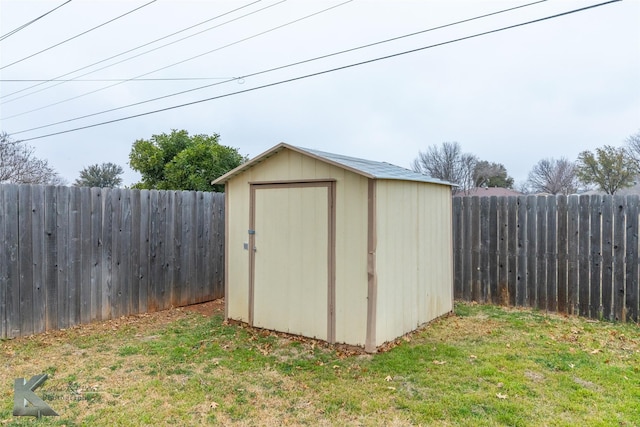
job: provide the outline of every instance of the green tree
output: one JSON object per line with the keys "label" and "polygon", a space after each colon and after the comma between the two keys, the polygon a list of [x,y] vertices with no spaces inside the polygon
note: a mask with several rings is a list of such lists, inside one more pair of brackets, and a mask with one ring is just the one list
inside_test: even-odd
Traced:
{"label": "green tree", "polygon": [[122,167],[113,163],[107,162],[109,163],[96,164],[86,167],[80,171],[80,177],[74,182],[74,186],[83,187],[89,187],[110,188],[119,187],[122,183],[122,179],[120,176],[124,172]]}
{"label": "green tree", "polygon": [[216,134],[210,135],[196,135],[190,136],[186,130],[172,130],[171,134],[154,135],[148,140],[140,139],[135,142],[129,155],[131,168],[139,172],[142,176],[142,180],[138,183],[134,184],[132,188],[147,189],[213,191],[224,191],[224,185],[211,186],[211,181],[245,162],[247,157],[242,156],[237,149],[219,144],[220,135]]}
{"label": "green tree", "polygon": [[577,164],[576,174],[581,181],[586,184],[595,184],[603,191],[608,194],[615,194],[619,189],[631,186],[634,178],[638,171],[637,167],[624,148],[618,148],[606,145],[601,148],[596,148],[595,154],[589,151],[585,151],[579,154]]}
{"label": "green tree", "polygon": [[495,187],[512,188],[514,183],[513,178],[509,176],[505,167],[501,164],[483,160],[477,162],[474,171],[474,183],[476,187]]}

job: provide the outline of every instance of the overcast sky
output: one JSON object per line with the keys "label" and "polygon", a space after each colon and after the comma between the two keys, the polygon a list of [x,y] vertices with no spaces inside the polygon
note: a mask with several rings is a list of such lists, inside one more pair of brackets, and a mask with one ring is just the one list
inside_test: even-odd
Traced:
{"label": "overcast sky", "polygon": [[[445,141],[458,141],[464,150],[486,160],[502,163],[517,183],[523,182],[532,166],[543,157],[575,159],[580,152],[604,145],[622,146],[626,137],[640,130],[640,0],[625,0],[581,12],[328,73],[132,119],[29,141],[39,157],[45,158],[71,184],[84,166],[110,161],[125,167],[124,184],[134,184],[140,177],[128,168],[128,155],[134,141],[181,128],[192,134],[221,134],[221,142],[252,158],[280,142],[410,167],[418,152]],[[519,9],[238,80],[247,75],[526,4],[528,1],[318,1],[300,0],[194,1],[158,0],[104,26],[31,57],[25,58],[150,2],[75,0],[0,41],[0,129],[22,140],[254,88],[381,57],[438,44],[596,4],[599,1],[548,0]],[[0,0],[0,36],[60,5],[65,1]],[[22,131],[207,85],[211,87],[86,118],[27,132]],[[105,67],[78,79],[193,79],[185,80],[84,81],[48,82],[23,91],[39,82],[10,82],[14,79],[69,79]],[[106,61],[102,61],[207,20],[211,21]],[[168,46],[163,45],[204,30],[208,30]]]}

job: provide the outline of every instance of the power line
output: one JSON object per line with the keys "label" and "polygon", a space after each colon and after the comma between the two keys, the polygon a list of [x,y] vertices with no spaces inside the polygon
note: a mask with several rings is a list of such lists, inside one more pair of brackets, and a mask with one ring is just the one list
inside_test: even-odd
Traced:
{"label": "power line", "polygon": [[0,36],[0,41],[3,41],[5,39],[18,32],[39,20],[58,9],[71,2],[73,0],[67,0],[67,1],[56,7],[24,24],[5,34]]}
{"label": "power line", "polygon": [[[231,10],[200,22],[167,35],[119,53],[69,72],[58,76],[51,79],[45,80],[41,83],[1,96],[0,99],[8,97],[45,84],[45,83],[57,80],[75,73],[118,57],[142,48],[157,42],[189,30],[247,7],[259,2],[263,0],[257,0]],[[59,85],[53,85],[31,92],[25,95],[11,99],[2,103],[3,104],[11,102],[25,97],[54,87]],[[82,77],[101,70],[108,67],[104,67],[81,75],[69,80],[76,80]],[[241,16],[240,18],[251,15],[256,12],[254,12]],[[125,61],[121,61],[108,66],[112,66]],[[217,28],[218,26],[208,28],[210,29]],[[132,59],[133,57],[127,59]]]}
{"label": "power line", "polygon": [[312,58],[244,75],[240,77],[229,78],[228,80],[181,91],[166,95],[130,104],[101,111],[36,127],[16,132],[13,134],[18,134],[79,120],[135,106],[164,99],[207,88],[264,74],[323,59],[386,43],[421,34],[488,17],[541,3],[548,0],[539,0],[534,2],[493,12],[461,20],[396,37],[352,48],[333,53]]}
{"label": "power line", "polygon": [[234,79],[234,77],[177,77],[175,78],[142,78],[114,79],[116,78],[108,79],[0,79],[0,82],[10,82],[14,83],[21,82],[123,82],[127,81],[138,82],[161,81],[186,81],[209,80],[213,80]]}
{"label": "power line", "polygon": [[[341,3],[283,24],[239,40],[197,55],[177,62],[154,70],[134,77],[132,79],[143,77],[175,66],[209,54],[249,40],[274,31],[293,24],[328,11],[344,5],[353,1],[354,0],[348,0]],[[125,80],[125,81],[116,83],[88,92],[69,98],[34,109],[30,110],[3,118],[6,120],[44,109],[86,96],[114,87],[129,81]],[[281,3],[287,0],[282,0]]]}
{"label": "power line", "polygon": [[96,26],[90,29],[76,35],[39,51],[35,53],[29,55],[19,60],[13,62],[7,65],[0,67],[0,71],[1,70],[16,64],[52,49],[88,33],[94,30],[106,25],[132,13],[145,7],[157,1],[158,0],[152,0],[147,3],[121,15],[117,17]]}
{"label": "power line", "polygon": [[610,0],[605,2],[580,8],[541,18],[520,23],[451,40],[401,52],[330,69],[300,76],[243,90],[194,101],[173,106],[102,122],[25,139],[20,140],[24,142],[43,138],[77,131],[109,124],[180,108],[227,97],[293,82],[334,72],[401,56],[422,51],[428,49],[488,35],[560,17],[580,12],[610,4],[622,1],[623,0]]}

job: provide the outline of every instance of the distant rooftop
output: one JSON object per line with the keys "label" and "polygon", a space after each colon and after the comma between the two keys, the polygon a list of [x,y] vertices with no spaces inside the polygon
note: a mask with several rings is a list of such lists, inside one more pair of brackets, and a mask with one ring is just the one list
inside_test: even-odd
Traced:
{"label": "distant rooftop", "polygon": [[381,162],[352,157],[301,147],[291,145],[282,143],[259,155],[240,166],[217,179],[212,183],[217,184],[225,182],[231,178],[260,162],[286,148],[309,156],[333,165],[338,166],[369,178],[376,179],[386,179],[412,181],[431,183],[454,186],[454,184],[444,181],[395,165],[385,162]]}
{"label": "distant rooftop", "polygon": [[524,194],[513,189],[498,187],[493,187],[485,188],[481,187],[472,189],[466,192],[461,191],[455,194],[455,196],[476,196],[485,197],[496,196],[500,197],[509,196],[519,196]]}

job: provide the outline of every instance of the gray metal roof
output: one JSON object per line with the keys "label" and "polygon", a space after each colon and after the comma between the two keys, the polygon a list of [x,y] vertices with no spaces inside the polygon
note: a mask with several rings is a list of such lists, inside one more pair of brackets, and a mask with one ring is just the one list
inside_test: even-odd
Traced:
{"label": "gray metal roof", "polygon": [[389,179],[424,182],[447,185],[453,185],[453,184],[389,163],[374,161],[315,150],[302,147],[295,147],[303,151],[321,157],[344,166],[348,168],[357,170],[376,179]]}
{"label": "gray metal roof", "polygon": [[268,150],[213,181],[212,184],[224,183],[233,177],[268,158],[286,148],[309,156],[325,162],[351,171],[358,174],[374,179],[385,179],[411,181],[430,183],[452,186],[455,186],[455,184],[437,179],[408,169],[385,162],[381,162],[352,157],[296,146],[290,145],[285,143],[281,143]]}

